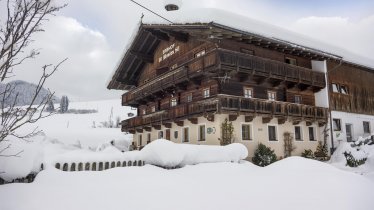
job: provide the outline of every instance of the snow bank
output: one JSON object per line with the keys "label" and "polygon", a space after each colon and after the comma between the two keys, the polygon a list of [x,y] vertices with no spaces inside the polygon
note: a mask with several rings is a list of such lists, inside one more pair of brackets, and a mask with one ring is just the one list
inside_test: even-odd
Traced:
{"label": "snow bank", "polygon": [[65,172],[53,169],[42,171],[31,184],[11,184],[0,186],[0,209],[9,210],[80,210],[84,209],[97,210],[108,209],[112,210],[119,209],[141,210],[145,209],[160,210],[176,209],[181,210],[245,210],[249,209],[264,210],[274,209],[281,210],[314,210],[318,209],[341,210],[372,210],[374,205],[373,195],[374,191],[374,183],[362,176],[336,169],[320,162],[301,158],[287,158],[277,162],[273,167],[257,167],[250,163],[240,164],[227,162],[223,163],[208,163],[189,166],[176,170],[166,170],[152,166],[115,168],[99,172],[95,171]]}
{"label": "snow bank", "polygon": [[248,152],[246,147],[242,144],[236,143],[225,146],[198,145],[184,144],[179,144],[163,139],[158,139],[145,146],[141,151],[141,156],[144,161],[149,164],[166,167],[174,167],[188,165],[192,165],[202,163],[225,162],[237,162],[244,159],[248,156]]}

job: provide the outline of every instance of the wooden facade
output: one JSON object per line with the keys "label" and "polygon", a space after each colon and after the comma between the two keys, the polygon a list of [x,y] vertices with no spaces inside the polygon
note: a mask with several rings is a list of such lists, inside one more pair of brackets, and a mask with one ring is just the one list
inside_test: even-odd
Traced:
{"label": "wooden facade", "polygon": [[[139,30],[138,35],[119,66],[108,88],[129,90],[122,97],[122,105],[138,108],[138,116],[122,122],[122,130],[133,133],[160,129],[162,125],[167,127],[171,122],[183,127],[183,121],[188,120],[195,124],[198,117],[204,116],[210,121],[214,121],[214,114],[229,114],[230,120],[234,120],[243,114],[249,123],[256,115],[262,117],[264,123],[277,118],[280,125],[289,119],[295,124],[304,121],[310,124],[316,122],[321,126],[327,122],[328,113],[326,108],[316,107],[314,94],[326,87],[325,74],[311,69],[311,60],[316,59],[324,59],[323,55],[317,53],[305,52],[298,49],[289,50],[289,46],[283,44],[266,42],[255,37],[244,39],[245,35],[239,37],[235,31],[211,30],[207,30],[206,25],[196,26],[143,25]],[[209,38],[214,34],[220,38]],[[245,96],[245,90],[250,92]]]}
{"label": "wooden facade", "polygon": [[338,111],[361,114],[374,115],[374,88],[373,84],[374,76],[374,70],[369,68],[351,65],[344,63],[339,65],[337,62],[328,62],[327,68],[332,71],[328,73],[329,78],[330,92],[331,96],[330,98],[331,110]]}

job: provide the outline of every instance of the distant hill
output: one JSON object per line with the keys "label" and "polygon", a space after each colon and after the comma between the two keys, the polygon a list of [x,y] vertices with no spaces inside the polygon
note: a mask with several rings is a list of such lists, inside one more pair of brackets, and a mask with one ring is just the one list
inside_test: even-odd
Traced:
{"label": "distant hill", "polygon": [[[17,100],[16,105],[19,106],[29,105],[35,92],[37,85],[24,81],[19,80],[15,80],[8,83],[14,87],[15,85],[15,90],[13,94],[5,102],[5,106],[9,106],[10,104],[14,102],[17,92],[18,96]],[[34,104],[39,104],[48,93],[49,93],[47,89],[43,88],[42,88]],[[0,84],[0,93],[4,91],[7,84]],[[55,103],[59,103],[60,101],[61,100],[57,97],[55,96],[54,95],[53,100]]]}

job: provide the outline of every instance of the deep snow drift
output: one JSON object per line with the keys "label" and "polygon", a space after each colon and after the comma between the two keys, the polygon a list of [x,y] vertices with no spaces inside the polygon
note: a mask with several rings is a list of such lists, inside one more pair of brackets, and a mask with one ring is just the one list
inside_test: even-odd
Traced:
{"label": "deep snow drift", "polygon": [[138,167],[115,168],[99,172],[65,172],[54,169],[49,169],[41,172],[32,184],[12,184],[0,186],[0,209],[9,210],[64,210],[85,209],[96,210],[132,209],[130,210],[159,209],[197,210],[202,209],[222,210],[233,209],[284,209],[291,210],[310,209],[353,210],[351,209],[370,210],[374,208],[374,201],[372,197],[374,191],[374,183],[359,175],[340,170],[328,164],[293,156],[277,162],[267,167],[261,168],[247,162],[239,163],[214,163],[194,165],[172,170],[167,170],[149,165]]}

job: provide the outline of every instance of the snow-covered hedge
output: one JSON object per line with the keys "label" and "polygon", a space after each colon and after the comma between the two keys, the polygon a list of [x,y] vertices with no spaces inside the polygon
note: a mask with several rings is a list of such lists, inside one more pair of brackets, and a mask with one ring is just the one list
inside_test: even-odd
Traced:
{"label": "snow-covered hedge", "polygon": [[154,141],[153,141],[141,150],[141,157],[146,163],[164,167],[177,167],[187,165],[191,165],[201,163],[226,162],[237,162],[244,159],[249,155],[247,149],[243,144],[235,143],[225,146],[198,145],[186,144],[179,144],[163,139],[159,139]]}

